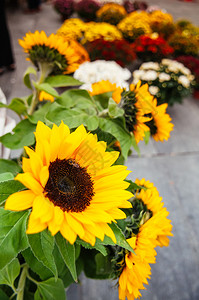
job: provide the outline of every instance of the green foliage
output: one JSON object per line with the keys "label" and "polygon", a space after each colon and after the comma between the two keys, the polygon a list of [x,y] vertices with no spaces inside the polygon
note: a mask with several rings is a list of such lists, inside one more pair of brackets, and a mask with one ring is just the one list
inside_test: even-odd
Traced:
{"label": "green foliage", "polygon": [[0,183],[3,182],[14,179],[14,177],[12,173],[10,172],[4,172],[6,173],[1,173],[0,176]]}
{"label": "green foliage", "polygon": [[37,124],[38,120],[39,121],[45,122],[46,118],[45,120],[46,115],[49,110],[51,106],[51,104],[52,103],[48,102],[46,103],[40,107],[39,108],[39,109],[35,111],[32,115],[28,115],[28,117],[29,121],[33,124]]}
{"label": "green foliage", "polygon": [[0,208],[0,250],[1,248],[0,255],[0,269],[2,269],[14,259],[20,252],[28,247],[28,241],[26,233],[25,234],[26,228],[26,224],[27,218],[29,214],[29,211],[15,212],[8,211],[3,209],[4,208]]}
{"label": "green foliage", "polygon": [[24,189],[25,187],[18,181],[12,180],[8,180],[6,181],[0,182],[0,205],[2,205],[4,201],[8,198],[8,196],[14,193]]}
{"label": "green foliage", "polygon": [[10,285],[8,286],[12,287],[14,286],[14,282],[18,275],[19,275],[20,271],[20,266],[19,262],[17,258],[16,258],[13,260],[0,271],[0,284]]}
{"label": "green foliage", "polygon": [[45,81],[45,83],[47,83],[53,87],[64,87],[77,86],[82,84],[83,83],[78,80],[77,80],[70,76],[64,75],[54,75],[56,76],[51,76],[46,78]]}
{"label": "green foliage", "polygon": [[19,115],[21,115],[25,113],[27,108],[26,109],[26,105],[23,99],[19,98],[13,98],[10,103],[11,104],[7,105],[2,103],[0,103],[0,107],[4,107],[9,109],[15,112]]}
{"label": "green foliage", "polygon": [[21,167],[14,161],[5,159],[0,159],[0,174],[3,173],[9,172],[13,174],[14,176],[21,171]]}
{"label": "green foliage", "polygon": [[61,279],[57,279],[51,278],[47,280],[39,283],[37,286],[37,290],[34,297],[34,300],[66,300],[66,296],[64,287],[63,283]]}
{"label": "green foliage", "polygon": [[34,67],[30,66],[29,66],[26,71],[23,78],[24,82],[24,83],[26,86],[27,87],[30,89],[32,89],[31,81],[30,78],[30,74],[33,74],[35,77],[37,74],[37,73]]}
{"label": "green foliage", "polygon": [[57,98],[59,97],[59,94],[57,92],[50,84],[46,83],[42,83],[40,84],[34,83],[34,85],[38,90],[43,91],[44,91],[49,94]]}
{"label": "green foliage", "polygon": [[75,246],[70,244],[68,241],[66,241],[60,233],[57,233],[55,237],[56,243],[58,247],[60,253],[66,265],[70,271],[72,276],[75,281],[77,281],[77,275],[75,261]]}
{"label": "green foliage", "polygon": [[27,119],[25,119],[18,123],[14,129],[13,130],[13,135],[12,133],[8,133],[0,137],[0,142],[5,146],[8,148],[13,149],[19,149],[25,146],[28,146],[34,144],[35,140],[33,132],[35,131],[36,126],[33,124]]}
{"label": "green foliage", "polygon": [[54,243],[54,237],[46,230],[43,231],[36,234],[32,234],[28,235],[28,239],[30,247],[35,257],[46,267],[53,273],[56,278],[58,276],[57,269],[54,259],[53,255]]}

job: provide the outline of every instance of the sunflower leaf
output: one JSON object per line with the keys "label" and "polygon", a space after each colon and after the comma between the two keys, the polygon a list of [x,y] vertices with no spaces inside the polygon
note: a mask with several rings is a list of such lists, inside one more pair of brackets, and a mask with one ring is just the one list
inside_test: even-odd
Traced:
{"label": "sunflower leaf", "polygon": [[20,266],[19,262],[17,258],[16,258],[13,260],[0,271],[0,284],[3,284],[8,285],[12,287],[14,284],[15,279],[16,279],[20,272]]}
{"label": "sunflower leaf", "polygon": [[71,273],[72,276],[75,282],[76,281],[77,283],[77,276],[75,260],[75,246],[66,241],[60,233],[57,233],[55,237],[55,240],[58,247],[60,253],[66,265]]}
{"label": "sunflower leaf", "polygon": [[27,109],[23,100],[24,99],[18,98],[13,98],[10,103],[11,104],[7,105],[2,103],[0,103],[0,107],[5,107],[15,112],[19,115],[20,115],[26,112]]}
{"label": "sunflower leaf", "polygon": [[100,120],[99,125],[100,129],[113,135],[120,143],[121,150],[123,155],[125,159],[127,159],[128,153],[132,145],[132,140],[131,136],[124,127],[121,118],[112,119],[108,119],[100,118]]}
{"label": "sunflower leaf", "polygon": [[22,254],[23,256],[28,265],[29,265],[30,269],[38,275],[39,275],[40,279],[42,280],[46,280],[52,277],[53,277],[53,273],[38,260],[34,255],[30,247],[26,249],[22,252]]}
{"label": "sunflower leaf", "polygon": [[36,234],[34,234],[28,235],[28,239],[30,246],[31,249],[35,257],[45,266],[53,273],[56,278],[57,278],[58,274],[56,265],[54,260],[53,253],[52,254],[54,247],[54,237],[46,230],[43,231]]}
{"label": "sunflower leaf", "polygon": [[1,288],[0,290],[0,299],[3,300],[9,300],[9,298]]}
{"label": "sunflower leaf", "polygon": [[0,183],[3,182],[8,181],[14,179],[14,177],[12,173],[10,172],[4,172],[6,173],[1,173],[0,176]]}
{"label": "sunflower leaf", "polygon": [[49,94],[57,98],[59,98],[59,94],[57,92],[50,84],[46,83],[42,83],[40,84],[34,83],[34,85],[38,90],[43,91],[44,91]]}
{"label": "sunflower leaf", "polygon": [[0,250],[1,248],[0,255],[0,269],[2,269],[15,258],[18,254],[20,252],[28,247],[28,241],[26,233],[26,226],[27,218],[29,214],[29,211],[15,212],[9,211],[2,208],[0,208]]}
{"label": "sunflower leaf", "polygon": [[23,146],[28,146],[34,144],[35,140],[33,132],[35,131],[36,125],[30,123],[28,119],[25,119],[18,123],[16,127],[13,130],[13,135],[12,133],[8,133],[0,137],[0,142],[5,146],[8,148],[13,149],[19,149],[25,147]]}
{"label": "sunflower leaf", "polygon": [[[134,253],[134,252],[133,248],[129,245],[125,238],[125,237],[122,232],[122,231],[118,226],[118,225],[112,222],[113,223],[109,224],[110,227],[114,233],[114,234],[116,238],[116,245],[117,245],[130,251]],[[115,245],[112,240],[108,237],[105,237],[104,241],[103,242],[104,244],[111,245]]]}
{"label": "sunflower leaf", "polygon": [[99,119],[98,117],[93,115],[94,116],[87,116],[89,117],[85,118],[85,122],[88,130],[91,131],[96,130],[98,128],[99,124]]}
{"label": "sunflower leaf", "polygon": [[110,97],[108,104],[108,112],[110,117],[113,118],[122,117],[124,114],[124,110],[118,107],[117,103],[111,98]]}
{"label": "sunflower leaf", "polygon": [[34,297],[34,300],[53,300],[57,299],[62,300],[66,300],[66,295],[63,283],[61,279],[59,279],[51,278],[47,280],[39,283],[37,286],[37,290]]}
{"label": "sunflower leaf", "polygon": [[78,86],[84,84],[78,80],[73,78],[72,76],[64,75],[56,75],[54,76],[50,76],[45,79],[45,83],[47,83],[51,85],[53,87],[61,87]]}
{"label": "sunflower leaf", "polygon": [[17,175],[17,172],[18,174],[21,170],[21,167],[15,162],[11,160],[4,159],[0,159],[0,174],[2,173],[9,172],[13,174],[13,175]]}
{"label": "sunflower leaf", "polygon": [[88,243],[80,239],[78,239],[77,238],[76,243],[82,246],[87,249],[95,249],[102,253],[105,257],[107,255],[107,251],[105,247],[102,243],[98,238],[96,238],[96,242],[94,246],[92,246]]}
{"label": "sunflower leaf", "polygon": [[7,180],[9,181],[0,182],[0,206],[8,197],[8,196],[14,193],[24,189],[25,187],[19,181],[11,180]]}
{"label": "sunflower leaf", "polygon": [[45,116],[49,110],[49,109],[51,105],[50,101],[49,103],[48,101],[47,103],[43,105],[31,115],[28,115],[28,118],[31,123],[36,124],[37,124],[38,121],[40,121],[44,122],[45,120]]}
{"label": "sunflower leaf", "polygon": [[30,74],[32,74],[36,76],[37,73],[34,67],[30,66],[29,66],[25,72],[23,80],[24,80],[24,84],[30,89],[32,89],[32,87],[30,79]]}

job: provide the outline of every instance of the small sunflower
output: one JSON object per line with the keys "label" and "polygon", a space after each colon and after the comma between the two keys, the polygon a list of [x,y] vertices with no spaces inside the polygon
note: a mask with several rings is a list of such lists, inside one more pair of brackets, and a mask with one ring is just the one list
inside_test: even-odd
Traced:
{"label": "small sunflower", "polygon": [[27,59],[32,61],[35,66],[39,68],[43,64],[48,64],[49,69],[48,73],[60,74],[61,73],[67,74],[75,71],[80,65],[79,61],[80,60],[79,47],[77,52],[75,47],[69,40],[65,40],[62,36],[51,34],[48,38],[44,31],[38,32],[40,31],[35,31],[35,33],[27,33],[23,40],[19,40],[19,44],[23,47],[25,52],[29,55]]}
{"label": "small sunflower", "polygon": [[110,81],[106,80],[107,81],[103,80],[92,84],[91,89],[92,87],[92,91],[90,93],[92,96],[108,92],[113,92],[112,95],[113,100],[118,104],[120,102],[121,98],[122,88],[117,86],[115,83],[111,83]]}
{"label": "small sunflower", "polygon": [[161,197],[160,198],[159,193],[154,185],[148,181],[144,179],[140,180],[136,179],[135,183],[140,186],[146,187],[148,189],[142,189],[136,193],[135,197],[140,200],[146,205],[147,209],[148,210],[152,213],[152,217],[148,220],[154,223],[156,228],[155,231],[157,236],[156,239],[156,245],[161,246],[168,246],[169,244],[169,240],[168,236],[172,236],[174,235],[170,232],[172,231],[172,227],[171,222],[167,217],[169,213],[165,207]]}
{"label": "small sunflower", "polygon": [[145,132],[149,131],[149,127],[144,123],[151,121],[151,117],[145,116],[145,114],[149,114],[153,108],[152,103],[152,97],[148,91],[148,85],[146,84],[141,86],[141,82],[139,81],[137,85],[130,85],[130,91],[124,92],[122,94],[121,107],[124,109],[127,129],[134,134],[136,142],[137,143],[143,139],[145,135]]}
{"label": "small sunflower", "polygon": [[170,132],[172,131],[174,126],[171,122],[172,119],[171,118],[166,112],[168,105],[167,103],[157,106],[157,99],[154,98],[153,102],[153,106],[154,108],[151,112],[152,119],[148,122],[146,124],[150,129],[151,134],[155,141],[159,141],[163,142],[164,140],[168,140],[170,136]]}
{"label": "small sunflower", "polygon": [[47,101],[54,102],[54,97],[46,92],[45,91],[41,91],[39,94],[39,101]]}
{"label": "small sunflower", "polygon": [[59,127],[55,125],[51,129],[39,121],[35,132],[36,142],[35,150],[25,147],[27,153],[30,158],[23,158],[22,165],[24,173],[17,175],[15,179],[18,180],[26,186],[27,190],[22,191],[15,193],[8,197],[5,205],[5,209],[15,211],[20,211],[32,208],[28,223],[27,233],[32,234],[40,232],[48,227],[53,236],[60,231],[63,236],[72,244],[76,241],[77,235],[83,240],[94,246],[96,237],[103,240],[105,235],[110,236],[115,243],[116,240],[114,234],[107,224],[126,217],[125,213],[118,208],[128,208],[132,206],[128,200],[133,195],[125,189],[130,185],[124,180],[129,173],[124,166],[110,166],[118,159],[119,152],[106,152],[106,143],[102,141],[97,142],[97,136],[87,132],[82,124],[74,132],[70,133],[69,127],[62,122]]}
{"label": "small sunflower", "polygon": [[147,278],[150,279],[151,271],[150,263],[151,264],[155,263],[156,259],[155,260],[156,253],[155,249],[154,249],[156,245],[155,241],[154,228],[154,224],[147,221],[146,223],[140,226],[138,234],[128,239],[128,242],[134,250],[135,253],[129,252],[125,255],[124,267],[120,275],[119,280],[119,299],[122,300],[128,299],[129,300],[135,300],[133,299],[138,298],[142,295],[139,290],[145,289],[144,284],[148,284]]}

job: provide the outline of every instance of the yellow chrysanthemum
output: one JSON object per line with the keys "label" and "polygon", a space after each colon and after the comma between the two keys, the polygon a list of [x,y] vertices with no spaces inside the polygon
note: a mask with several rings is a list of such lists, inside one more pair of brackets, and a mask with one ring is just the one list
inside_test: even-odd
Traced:
{"label": "yellow chrysanthemum", "polygon": [[156,234],[157,235],[156,240],[156,245],[161,246],[168,246],[169,244],[169,240],[168,236],[172,236],[174,235],[170,232],[172,231],[172,227],[171,222],[167,217],[169,213],[165,207],[163,207],[164,205],[158,191],[157,191],[156,187],[153,186],[153,184],[143,178],[142,180],[136,179],[135,183],[140,186],[144,186],[148,189],[142,189],[135,195],[137,199],[139,199],[146,205],[148,210],[152,211],[152,216],[149,220],[149,221],[154,223],[155,227],[154,234]]}
{"label": "yellow chrysanthemum", "polygon": [[45,91],[41,91],[39,94],[39,101],[44,101],[44,100],[53,102],[54,101],[54,97],[46,92]]}
{"label": "yellow chrysanthemum", "polygon": [[129,14],[122,20],[121,20],[117,26],[118,28],[122,33],[124,37],[125,38],[131,41],[133,41],[141,35],[149,34],[152,32],[150,26],[150,18],[148,14],[144,11],[138,12],[136,11]]}
{"label": "yellow chrysanthemum", "polygon": [[37,31],[34,33],[27,33],[23,40],[19,40],[19,44],[23,47],[25,52],[30,56],[26,59],[30,60],[38,67],[39,63],[48,63],[54,73],[64,73],[66,74],[74,72],[79,66],[82,62],[87,59],[83,60],[79,53],[79,47],[75,46],[73,42],[66,40],[61,36],[56,35],[52,33],[48,38],[44,31]]}
{"label": "yellow chrysanthemum", "polygon": [[116,25],[128,14],[123,6],[116,3],[108,3],[104,5],[97,11],[96,15],[98,19],[102,22],[107,22],[111,24]]}
{"label": "yellow chrysanthemum", "polygon": [[81,41],[82,44],[93,41],[97,39],[103,38],[105,40],[110,41],[122,39],[122,35],[116,26],[103,22],[96,23],[94,22],[89,22],[88,21],[86,30],[84,34],[84,38]]}
{"label": "yellow chrysanthemum", "polygon": [[70,40],[78,40],[78,41],[82,38],[83,38],[84,31],[86,30],[86,23],[85,23],[81,20],[77,18],[72,18],[65,20],[61,27],[57,30],[57,35],[63,36],[64,37]]}
{"label": "yellow chrysanthemum", "polygon": [[30,158],[23,158],[22,165],[24,173],[17,175],[15,179],[26,185],[27,189],[13,194],[7,199],[5,206],[7,210],[19,211],[32,208],[28,223],[27,233],[31,234],[43,231],[47,226],[53,236],[59,231],[72,245],[78,236],[83,240],[94,246],[96,237],[103,240],[105,235],[110,236],[115,243],[115,236],[108,224],[118,219],[125,218],[125,213],[118,208],[128,208],[132,206],[128,200],[133,195],[125,189],[130,185],[124,180],[129,173],[124,166],[115,165],[111,166],[118,158],[118,152],[106,152],[106,143],[102,141],[97,142],[97,136],[87,132],[82,124],[74,132],[70,133],[69,127],[62,122],[59,127],[55,125],[51,129],[39,121],[35,132],[36,142],[35,150],[25,147],[27,153]]}
{"label": "yellow chrysanthemum", "polygon": [[130,252],[125,255],[125,265],[119,278],[119,299],[122,300],[128,299],[129,300],[133,300],[136,298],[140,298],[141,294],[139,290],[145,289],[144,284],[148,284],[147,279],[150,279],[151,271],[150,263],[155,263],[156,259],[155,260],[156,252],[154,249],[156,245],[156,239],[155,241],[156,236],[154,233],[154,223],[147,221],[146,223],[140,226],[138,234],[128,239],[128,242],[131,246],[134,249],[135,253]]}
{"label": "yellow chrysanthemum", "polygon": [[121,98],[121,94],[123,90],[120,86],[119,88],[114,82],[114,84],[107,80],[102,80],[102,81],[92,84],[92,90],[93,91],[89,92],[92,96],[108,92],[113,92],[112,95],[113,100],[118,104],[120,102]]}
{"label": "yellow chrysanthemum", "polygon": [[153,103],[153,110],[151,111],[152,119],[147,123],[147,126],[149,126],[151,134],[155,141],[159,141],[163,142],[164,140],[168,140],[170,136],[170,132],[172,131],[174,126],[171,122],[172,119],[171,118],[166,112],[168,105],[167,103],[157,106],[157,99],[154,98]]}

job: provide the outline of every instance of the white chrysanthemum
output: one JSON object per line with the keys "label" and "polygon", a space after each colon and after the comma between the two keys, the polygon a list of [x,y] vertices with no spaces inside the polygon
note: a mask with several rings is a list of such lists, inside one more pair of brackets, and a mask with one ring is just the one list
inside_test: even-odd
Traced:
{"label": "white chrysanthemum", "polygon": [[146,70],[150,69],[155,70],[159,70],[159,64],[156,62],[145,62],[147,63],[143,63],[140,68],[142,70]]}
{"label": "white chrysanthemum", "polygon": [[149,89],[150,94],[155,95],[159,92],[159,88],[156,86],[150,86]]}
{"label": "white chrysanthemum", "polygon": [[133,77],[134,79],[138,79],[142,78],[142,77],[145,73],[145,71],[143,70],[135,70],[133,73]]}
{"label": "white chrysanthemum", "polygon": [[160,82],[169,81],[171,79],[170,75],[164,72],[163,72],[159,74],[159,80]]}
{"label": "white chrysanthemum", "polygon": [[180,77],[179,75],[178,82],[178,83],[183,85],[185,88],[189,88],[190,86],[190,82],[188,78],[186,76],[182,75]]}
{"label": "white chrysanthemum", "polygon": [[[1,136],[12,131],[12,130],[15,126],[16,125],[16,121],[7,115],[6,110],[6,108],[0,108],[0,136]],[[5,147],[1,144],[0,145],[0,158],[8,159],[10,155],[11,150]],[[0,102],[4,104],[8,104],[7,103],[5,96],[3,92],[0,87]]]}
{"label": "white chrysanthemum", "polygon": [[148,70],[150,71],[146,71],[142,76],[141,79],[145,81],[152,81],[156,80],[158,76],[156,71],[152,70]]}
{"label": "white chrysanthemum", "polygon": [[86,62],[82,64],[81,65],[75,72],[74,74],[74,78],[86,83],[86,84],[98,82],[102,80],[108,80],[112,83],[116,83],[119,87],[124,87],[128,86],[127,82],[126,82],[131,76],[131,74],[129,70],[120,66],[114,61],[97,60],[93,62]]}

